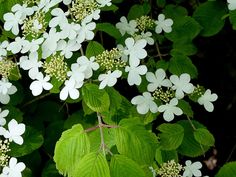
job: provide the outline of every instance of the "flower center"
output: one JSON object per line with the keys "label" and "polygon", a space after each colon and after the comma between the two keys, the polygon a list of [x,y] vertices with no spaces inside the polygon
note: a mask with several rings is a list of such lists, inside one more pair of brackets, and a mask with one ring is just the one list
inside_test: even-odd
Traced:
{"label": "flower center", "polygon": [[137,28],[142,32],[149,29],[154,27],[155,23],[155,21],[148,16],[141,16],[141,17],[136,19],[137,24]]}
{"label": "flower center", "polygon": [[10,142],[6,139],[7,140],[2,141],[4,140],[0,140],[0,168],[2,168],[8,165],[10,157],[10,156],[6,154],[10,151],[12,150],[9,148]]}
{"label": "flower center", "polygon": [[172,161],[169,161],[165,163],[163,163],[160,169],[159,168],[157,174],[161,176],[162,177],[181,177],[181,175],[179,174],[183,169],[182,164],[181,166],[178,162],[177,164],[174,160],[170,160]]}
{"label": "flower center", "polygon": [[174,98],[175,95],[173,90],[169,88],[167,90],[163,90],[163,88],[157,88],[153,93],[153,95],[154,99],[158,99],[164,101],[166,103],[167,103],[173,98]]}
{"label": "flower center", "polygon": [[8,78],[10,76],[11,72],[17,65],[12,61],[7,59],[2,59],[4,60],[0,60],[0,76],[2,76],[2,78]]}

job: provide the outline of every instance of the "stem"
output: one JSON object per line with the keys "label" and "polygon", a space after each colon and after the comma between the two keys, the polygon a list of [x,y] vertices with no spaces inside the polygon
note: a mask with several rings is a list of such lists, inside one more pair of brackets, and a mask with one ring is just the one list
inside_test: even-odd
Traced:
{"label": "stem", "polygon": [[106,154],[105,149],[106,149],[104,137],[103,130],[102,131],[103,125],[101,115],[98,113],[97,112],[98,124],[99,122],[98,126],[100,130],[101,142],[101,147],[100,147],[102,150],[105,157]]}
{"label": "stem", "polygon": [[197,129],[193,123],[192,122],[190,118],[189,117],[188,115],[187,118],[190,123],[190,124],[195,132],[196,128]]}
{"label": "stem", "polygon": [[84,56],[84,52],[82,47],[81,45],[80,51],[82,56]]}
{"label": "stem", "polygon": [[23,108],[35,102],[48,96],[52,94],[51,93],[47,93],[45,94],[40,96],[24,104],[22,107]]}
{"label": "stem", "polygon": [[161,60],[163,60],[162,55],[160,51],[159,45],[157,41],[155,44],[158,54],[158,56],[159,56]]}
{"label": "stem", "polygon": [[233,153],[236,149],[236,144],[235,144],[232,149],[226,161],[227,162],[230,160],[233,154]]}

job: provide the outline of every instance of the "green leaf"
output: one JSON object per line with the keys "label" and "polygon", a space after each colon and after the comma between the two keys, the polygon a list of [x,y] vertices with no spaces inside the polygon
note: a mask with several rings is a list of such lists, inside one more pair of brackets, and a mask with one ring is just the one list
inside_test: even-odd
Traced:
{"label": "green leaf", "polygon": [[125,156],[121,155],[116,155],[112,156],[110,164],[111,177],[145,177],[144,171],[142,169],[137,163]]}
{"label": "green leaf", "polygon": [[90,41],[87,46],[86,51],[86,56],[89,58],[93,56],[95,56],[102,53],[105,49],[104,48],[101,44],[95,41]]}
{"label": "green leaf", "polygon": [[12,121],[10,120],[14,119],[18,122],[22,122],[23,118],[23,112],[19,109],[13,106],[9,105],[5,106],[1,109],[4,110],[6,109],[9,110],[9,113],[7,117],[6,118],[7,122]]}
{"label": "green leaf", "polygon": [[204,128],[199,128],[195,130],[194,133],[194,137],[196,141],[203,145],[209,146],[213,146],[215,142],[214,136],[206,129]]}
{"label": "green leaf", "polygon": [[158,7],[163,8],[166,4],[166,0],[156,0],[156,3]]}
{"label": "green leaf", "polygon": [[50,89],[50,93],[59,93],[61,89],[60,88],[64,82],[60,81],[53,76],[51,79],[50,83],[54,86],[52,87],[54,88]]}
{"label": "green leaf", "polygon": [[224,20],[222,20],[222,18],[227,12],[226,4],[220,1],[210,1],[203,3],[199,6],[198,7],[194,13],[193,16],[194,19],[199,22],[199,23],[203,28],[203,29],[200,34],[203,36],[207,37],[212,36],[216,34],[223,28],[224,24]]}
{"label": "green leaf", "polygon": [[175,160],[175,162],[178,162],[178,154],[176,150],[167,151],[163,150],[162,151],[159,147],[156,151],[155,158],[158,163],[161,164],[168,161],[173,160]]}
{"label": "green leaf", "polygon": [[150,12],[151,8],[149,4],[148,3],[144,3],[143,5],[136,4],[131,7],[129,11],[128,16],[127,15],[128,20],[135,20],[135,19],[140,17],[144,15],[146,15]]}
{"label": "green leaf", "polygon": [[[184,127],[184,137],[182,143],[178,149],[177,148],[178,153],[179,153],[185,156],[191,157],[195,157],[199,156],[203,154],[208,150],[209,150],[210,146],[208,146],[202,145],[195,140],[194,136],[194,132],[193,128],[189,122],[190,121],[184,120],[182,120],[177,122],[179,124],[183,127]],[[192,121],[193,125],[197,128],[204,128],[204,126],[198,122],[196,121]]]}
{"label": "green leaf", "polygon": [[157,146],[156,141],[157,143],[156,137],[145,129],[144,125],[142,124],[138,118],[134,118],[132,119],[122,119],[119,124],[119,127],[115,129],[115,138],[117,148],[119,153],[128,157],[132,159],[138,163],[142,165],[151,165],[154,159],[156,146]]}
{"label": "green leaf", "polygon": [[187,101],[183,100],[179,100],[178,105],[179,109],[180,107],[181,109],[185,115],[187,115],[189,117],[193,117],[193,113],[194,114],[192,110],[191,106]]}
{"label": "green leaf", "polygon": [[197,68],[194,66],[190,58],[186,56],[180,54],[176,54],[170,59],[169,66],[169,70],[171,73],[179,76],[180,75],[183,73],[187,73],[190,74],[191,78],[196,78],[198,74]]}
{"label": "green leaf", "polygon": [[219,172],[217,173],[215,177],[236,177],[236,161],[232,162],[230,162],[225,164],[224,166],[220,168]]}
{"label": "green leaf", "polygon": [[82,93],[84,102],[86,103],[89,108],[96,112],[100,112],[107,111],[109,110],[110,102],[109,96],[107,92],[103,89],[99,89],[99,87],[98,86],[94,84],[88,83],[89,84],[85,84],[82,89]]}
{"label": "green leaf", "polygon": [[61,177],[60,173],[59,175],[57,168],[56,170],[55,162],[54,164],[52,161],[49,161],[45,166],[42,172],[42,177]]}
{"label": "green leaf", "polygon": [[184,17],[188,15],[188,13],[187,9],[181,6],[170,4],[168,5],[167,5],[163,11],[163,13],[164,13],[166,17],[173,19],[173,21],[174,21],[179,18]]}
{"label": "green leaf", "polygon": [[165,70],[166,71],[168,69],[169,65],[169,61],[161,60],[159,60],[156,64],[157,69],[158,68],[161,68]]}
{"label": "green leaf", "polygon": [[121,34],[117,28],[113,25],[110,23],[97,23],[96,28],[97,30],[102,31],[115,38],[116,39],[117,39],[121,38]]}
{"label": "green leaf", "polygon": [[115,5],[113,4],[110,6],[101,7],[101,10],[104,11],[111,11],[116,12],[119,8]]}
{"label": "green leaf", "polygon": [[185,41],[181,40],[179,41],[175,41],[173,44],[173,50],[172,48],[171,53],[180,53],[184,55],[191,56],[189,55],[193,55],[197,53],[197,49],[195,45],[190,41]]}
{"label": "green leaf", "polygon": [[0,18],[3,22],[3,15],[6,13],[11,11],[12,6],[13,6],[18,3],[22,4],[22,0],[7,0],[7,1],[5,0],[3,1],[1,1],[0,4]]}
{"label": "green leaf", "polygon": [[110,177],[110,173],[108,164],[105,157],[101,153],[95,152],[91,152],[83,157],[74,171],[73,177]]}
{"label": "green leaf", "polygon": [[22,177],[32,177],[32,173],[31,169],[30,169],[26,167],[23,171],[22,173]]}
{"label": "green leaf", "polygon": [[178,124],[162,123],[157,129],[161,132],[160,135],[160,145],[162,150],[174,150],[178,148],[181,144],[184,136],[184,130],[182,126]]}
{"label": "green leaf", "polygon": [[172,26],[173,28],[171,33],[165,33],[165,36],[170,40],[174,42],[183,41],[190,41],[194,39],[200,32],[202,28],[197,21],[192,18],[188,16],[184,16],[184,17],[177,18],[174,22],[173,26]]}
{"label": "green leaf", "polygon": [[229,14],[230,23],[232,24],[234,30],[236,30],[236,10],[232,11],[230,11]]}
{"label": "green leaf", "polygon": [[31,127],[27,126],[26,129],[25,133],[23,135],[24,143],[22,145],[14,144],[16,143],[11,143],[10,147],[11,151],[9,153],[10,156],[19,157],[24,156],[31,153],[35,150],[39,148],[43,143],[43,137],[41,133],[37,130]]}
{"label": "green leaf", "polygon": [[77,166],[80,161],[84,156],[90,152],[90,143],[87,135],[84,131],[82,126],[80,124],[76,124],[72,128],[68,130],[63,132],[61,137],[57,143],[56,144],[54,156],[54,160],[56,163],[56,167],[59,171],[61,174],[65,175],[72,176],[74,170]]}

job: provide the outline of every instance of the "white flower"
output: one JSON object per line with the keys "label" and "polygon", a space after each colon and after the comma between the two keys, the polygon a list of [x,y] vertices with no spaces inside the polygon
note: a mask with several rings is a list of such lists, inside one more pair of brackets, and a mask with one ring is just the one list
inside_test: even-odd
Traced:
{"label": "white flower", "polygon": [[8,45],[7,50],[13,52],[11,53],[15,54],[21,51],[22,48],[25,42],[25,38],[23,37],[24,38],[18,37],[17,38],[16,36],[15,41],[12,42]]}
{"label": "white flower", "polygon": [[55,16],[50,20],[49,25],[49,27],[56,27],[58,24],[61,28],[62,25],[63,27],[63,25],[68,23],[68,20],[67,20],[65,12],[61,9],[60,8],[56,8],[51,11],[52,16]]}
{"label": "white flower", "polygon": [[24,40],[22,43],[23,49],[22,47],[21,53],[25,53],[30,51],[32,53],[38,51],[39,47],[39,45],[43,43],[44,39],[45,38],[40,38],[38,39],[32,39],[32,40],[31,42],[27,40]]}
{"label": "white flower", "polygon": [[51,28],[48,34],[46,33],[45,32],[44,36],[46,39],[42,45],[42,58],[46,58],[48,57],[55,52],[57,48],[57,44],[60,39],[60,33],[56,31],[56,28]]}
{"label": "white flower", "polygon": [[6,130],[5,134],[4,132],[4,137],[8,139],[9,139],[10,142],[13,141],[17,144],[22,145],[23,143],[23,138],[21,136],[25,131],[25,124],[21,123],[19,125],[15,119],[12,119],[8,124],[8,130]]}
{"label": "white flower", "polygon": [[31,7],[27,7],[27,4],[19,5],[21,4],[16,4],[11,8],[12,12],[13,12],[21,14],[21,20],[27,19],[26,18],[26,17],[32,15],[34,13],[34,9]]}
{"label": "white flower", "polygon": [[137,66],[133,65],[135,66],[126,66],[125,69],[126,72],[130,72],[128,74],[128,84],[131,86],[135,84],[136,85],[140,85],[142,80],[141,76],[139,75],[145,75],[147,72],[147,67],[144,65]]}
{"label": "white flower", "polygon": [[76,100],[74,99],[78,99],[80,95],[79,91],[76,87],[76,83],[74,79],[68,79],[70,80],[66,80],[65,83],[65,87],[61,90],[60,95],[60,99],[62,100],[66,100],[69,95],[71,97],[69,98]]}
{"label": "white flower", "polygon": [[38,11],[42,9],[43,12],[48,12],[50,9],[51,8],[56,5],[60,3],[62,0],[42,0],[38,3],[38,7],[35,8],[35,11]]}
{"label": "white flower", "polygon": [[111,6],[112,5],[111,0],[96,0],[100,5],[100,7],[109,6]]}
{"label": "white flower", "polygon": [[177,75],[174,75],[170,76],[170,80],[174,85],[172,87],[173,90],[176,90],[175,94],[176,98],[181,99],[184,97],[184,93],[190,94],[191,93],[194,91],[194,87],[193,84],[190,83],[190,79],[191,79],[189,74],[185,73],[183,74],[181,74],[179,78]]}
{"label": "white flower", "polygon": [[172,31],[172,27],[171,27],[173,24],[173,20],[171,19],[165,19],[165,15],[163,14],[159,14],[158,16],[158,20],[156,21],[155,22],[157,26],[156,26],[155,31],[158,35],[159,34],[162,32],[163,29],[164,32],[169,33]]}
{"label": "white flower", "polygon": [[147,55],[147,53],[145,49],[143,48],[145,47],[147,43],[146,40],[142,39],[135,42],[136,41],[132,38],[127,38],[125,41],[125,42],[127,49],[124,50],[124,54],[127,55],[129,55],[129,62],[130,66],[135,66],[139,65],[140,61],[140,59],[144,59]]}
{"label": "white flower", "polygon": [[79,44],[75,41],[77,40],[70,40],[67,42],[64,40],[60,40],[57,45],[57,50],[61,51],[61,55],[62,55],[66,56],[64,57],[68,59],[72,57],[74,51],[78,51],[81,47],[81,44]]}
{"label": "white flower", "polygon": [[118,44],[117,47],[121,54],[121,60],[125,61],[126,63],[128,60],[128,56],[124,54],[124,50],[127,50],[127,47],[122,46],[124,45]]}
{"label": "white flower", "polygon": [[41,30],[43,26],[40,22],[39,24],[39,22],[36,18],[33,23],[33,25],[32,30],[36,32],[40,32],[38,31]]}
{"label": "white flower", "polygon": [[228,9],[231,10],[235,10],[236,8],[236,1],[234,0],[228,0],[226,1],[230,4],[228,4]]}
{"label": "white flower", "polygon": [[36,80],[32,82],[30,86],[30,90],[31,90],[33,95],[36,96],[40,95],[42,93],[43,89],[46,90],[50,90],[53,86],[52,84],[48,82],[50,79],[50,77],[48,75],[44,77],[42,73],[40,71],[35,78]]}
{"label": "white flower", "polygon": [[112,72],[110,71],[108,71],[107,74],[100,74],[98,78],[99,82],[100,80],[101,82],[99,86],[99,89],[102,89],[106,87],[107,86],[111,87],[115,85],[117,81],[117,78],[121,77],[122,73],[121,71],[117,70],[116,70]]}
{"label": "white flower", "polygon": [[185,162],[186,166],[184,168],[185,172],[184,170],[183,177],[193,177],[193,176],[197,177],[201,177],[202,175],[201,171],[199,169],[203,168],[202,167],[202,164],[199,162],[198,161],[193,163],[189,160],[188,160]]}
{"label": "white flower", "polygon": [[92,21],[94,18],[94,20],[98,20],[100,18],[100,14],[101,10],[99,9],[96,10],[91,12],[91,14],[90,14],[83,19],[82,22],[88,23]]}
{"label": "white flower", "polygon": [[154,99],[149,92],[145,92],[144,91],[143,96],[140,95],[133,98],[131,101],[132,104],[137,105],[137,109],[138,113],[142,114],[146,114],[149,110],[153,113],[156,113],[158,110],[157,104],[153,101]]}
{"label": "white flower", "polygon": [[116,28],[119,29],[119,30],[122,35],[122,36],[126,33],[130,34],[131,35],[132,35],[139,30],[135,27],[137,27],[137,24],[135,20],[130,20],[132,21],[128,22],[125,16],[122,16],[120,19],[120,23],[119,21],[116,25]]}
{"label": "white flower", "polygon": [[86,80],[87,79],[89,78],[92,77],[93,73],[93,69],[95,71],[99,68],[99,64],[96,62],[95,61],[95,57],[91,57],[89,60],[86,56],[82,56],[77,59],[77,63],[81,66],[85,66],[86,68],[84,72]]}
{"label": "white flower", "polygon": [[5,22],[4,24],[4,28],[6,31],[10,31],[11,30],[14,35],[18,35],[19,33],[19,24],[21,24],[24,22],[21,19],[21,13],[14,13],[16,14],[11,13],[8,13],[4,14],[3,18]]}
{"label": "white flower", "polygon": [[0,126],[4,126],[6,124],[6,120],[5,117],[9,114],[9,110],[4,110],[2,111],[0,107]]}
{"label": "white flower", "polygon": [[60,27],[62,31],[61,30],[60,35],[61,39],[64,39],[69,38],[71,40],[77,39],[76,38],[78,30],[79,32],[80,26],[79,24],[75,24],[74,22],[70,23],[66,23],[64,24]]}
{"label": "white flower", "polygon": [[94,30],[96,27],[96,23],[92,22],[88,23],[82,22],[81,24],[81,28],[79,29],[77,38],[77,42],[80,43],[84,42],[86,40],[92,40],[94,38],[94,34],[92,30]]}
{"label": "white flower", "polygon": [[157,88],[162,86],[167,87],[171,87],[172,84],[171,83],[169,79],[166,79],[166,74],[164,70],[162,69],[157,69],[155,73],[155,74],[151,72],[147,72],[146,77],[147,81],[150,82],[147,87],[147,90],[150,92],[152,92],[156,90]]}
{"label": "white flower", "polygon": [[83,83],[85,76],[84,71],[86,70],[86,66],[81,66],[77,63],[73,63],[71,66],[71,71],[69,71],[67,72],[67,76],[71,77],[70,78],[69,81],[70,83],[72,79],[75,81],[74,88],[80,88],[82,87],[84,82]]}
{"label": "white flower", "polygon": [[154,39],[152,38],[152,34],[153,33],[149,32],[144,33],[146,32],[141,32],[141,34],[140,35],[136,35],[135,38],[136,41],[140,39],[143,39],[147,41],[147,44],[152,45],[154,44]]}
{"label": "white flower", "polygon": [[36,51],[35,53],[31,53],[28,58],[28,56],[23,56],[20,58],[20,62],[19,63],[21,68],[25,70],[29,70],[28,74],[31,79],[35,79],[37,75],[39,72],[39,68],[42,67],[42,62],[40,61],[38,61],[38,54]]}
{"label": "white flower", "polygon": [[7,56],[7,50],[6,49],[9,44],[9,42],[5,40],[5,42],[4,40],[1,44],[0,42],[0,61],[1,61],[3,57]]}
{"label": "white flower", "polygon": [[170,101],[171,102],[164,105],[159,106],[158,109],[159,112],[164,112],[163,117],[165,121],[169,122],[173,120],[174,119],[174,115],[177,115],[178,116],[183,114],[183,112],[178,106],[177,108],[178,100],[175,98],[174,98]]}
{"label": "white flower", "polygon": [[8,104],[10,100],[10,96],[8,96],[14,94],[17,90],[18,89],[7,80],[2,78],[0,81],[0,103],[4,104]]}
{"label": "white flower", "polygon": [[214,109],[214,105],[211,103],[217,100],[218,96],[214,93],[212,94],[210,89],[207,89],[203,95],[198,99],[198,103],[201,105],[204,105],[204,107],[208,112],[212,112]]}
{"label": "white flower", "polygon": [[26,167],[24,163],[22,162],[17,163],[17,159],[15,157],[11,157],[11,159],[9,161],[9,166],[5,166],[2,171],[2,175],[1,173],[0,177],[22,177],[22,174],[21,173],[25,168]]}
{"label": "white flower", "polygon": [[72,0],[63,0],[63,2],[66,6],[67,5],[71,4]]}

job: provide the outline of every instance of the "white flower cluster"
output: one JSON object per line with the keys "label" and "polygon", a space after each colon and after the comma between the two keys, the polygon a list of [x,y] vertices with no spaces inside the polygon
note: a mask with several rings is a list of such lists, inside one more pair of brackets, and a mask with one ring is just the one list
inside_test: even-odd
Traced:
{"label": "white flower cluster", "polygon": [[[11,157],[6,153],[10,151],[9,144],[13,142],[19,145],[22,145],[24,140],[23,140],[22,136],[25,131],[25,126],[22,122],[18,124],[16,120],[14,119],[13,119],[8,122],[7,129],[5,128],[6,122],[7,122],[5,118],[8,116],[9,112],[7,109],[3,110],[0,107],[0,137],[0,147],[1,145],[0,152],[0,166],[2,170],[0,177],[22,177],[21,171],[22,172],[25,168],[25,164],[22,162],[17,163],[17,159],[15,157]],[[2,138],[6,138],[3,142]]]}
{"label": "white flower cluster", "polygon": [[[159,112],[163,112],[163,116],[164,120],[168,121],[168,122],[173,120],[175,115],[179,116],[183,114],[183,112],[178,106],[179,99],[183,99],[186,94],[188,95],[194,93],[195,87],[190,81],[191,79],[189,74],[184,73],[179,76],[175,75],[171,75],[169,79],[166,76],[166,72],[162,69],[157,69],[155,73],[149,72],[146,73],[146,78],[149,83],[147,86],[147,92],[145,92],[141,95],[134,97],[131,101],[132,104],[137,105],[137,111],[141,114],[146,114],[149,110],[153,113]],[[203,95],[201,94],[197,101],[200,105],[204,105],[205,109],[210,112],[212,112],[214,108],[212,102],[216,101],[217,97],[217,94],[212,94],[208,88]],[[159,106],[155,100],[159,100],[162,104],[159,103]]]}

